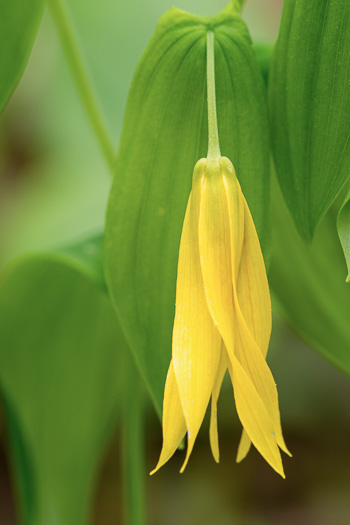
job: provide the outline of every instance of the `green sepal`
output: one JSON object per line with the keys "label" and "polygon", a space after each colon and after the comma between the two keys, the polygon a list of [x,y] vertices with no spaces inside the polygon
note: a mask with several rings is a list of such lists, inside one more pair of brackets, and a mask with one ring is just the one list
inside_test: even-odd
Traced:
{"label": "green sepal", "polygon": [[272,129],[272,141],[277,173],[284,197],[299,233],[304,240],[311,241],[317,224],[328,209],[349,176],[350,154],[349,127],[350,101],[350,85],[348,81],[350,73],[350,4],[348,0],[285,0],[279,34],[275,50],[270,77],[270,98]]}
{"label": "green sepal", "polygon": [[208,143],[206,87],[206,31],[211,28],[215,35],[216,94],[221,152],[232,161],[253,215],[265,255],[269,247],[269,162],[268,129],[265,88],[249,35],[244,23],[233,7],[229,7],[216,17],[197,17],[173,8],[161,18],[155,33],[142,57],[135,74],[129,94],[116,170],[108,206],[105,243],[105,269],[109,293],[137,364],[145,379],[159,414],[161,410],[165,377],[170,362],[172,330],[175,307],[176,274],[180,239],[186,207],[191,188],[193,168],[199,159],[206,156]]}

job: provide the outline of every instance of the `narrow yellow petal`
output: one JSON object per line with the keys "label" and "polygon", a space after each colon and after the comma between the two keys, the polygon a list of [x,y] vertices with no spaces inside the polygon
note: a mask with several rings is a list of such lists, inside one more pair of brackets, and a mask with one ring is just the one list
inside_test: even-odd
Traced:
{"label": "narrow yellow petal", "polygon": [[241,258],[242,249],[244,237],[244,218],[245,220],[243,195],[231,161],[225,157],[220,157],[220,166],[222,171],[223,181],[225,188],[228,211],[228,215],[230,228],[230,240],[231,244],[230,248],[231,252],[232,280],[235,286],[237,281]]}
{"label": "narrow yellow petal", "polygon": [[[271,416],[278,445],[289,455],[290,455],[283,438],[280,419],[277,388],[270,370],[265,359],[271,331],[271,305],[265,268],[259,242],[253,221],[243,195],[245,213],[245,233],[242,254],[243,264],[240,268],[238,286],[241,293],[240,297],[246,309],[243,314],[237,293],[234,289],[234,298],[237,326],[235,344],[236,356],[245,370],[250,376],[268,412]],[[261,291],[256,290],[259,286],[257,279],[261,279]],[[257,340],[263,345],[264,351],[259,347]],[[267,329],[261,325],[266,321]]]}
{"label": "narrow yellow petal", "polygon": [[171,457],[177,449],[186,432],[186,424],[182,409],[179,393],[172,362],[171,361],[169,368],[166,381],[163,404],[163,419],[162,423],[163,429],[163,445],[158,463],[154,470],[150,474],[152,475],[164,465]]}
{"label": "narrow yellow petal", "polygon": [[[231,364],[236,361],[235,355],[237,340],[242,348],[241,338],[246,343],[247,335],[244,328],[249,332],[242,317],[237,315],[234,296],[236,295],[235,285],[232,281],[239,268],[243,238],[241,221],[244,225],[244,217],[243,196],[234,175],[230,170],[230,164],[226,165],[224,170],[218,162],[207,163],[206,177],[203,185],[199,221],[199,244],[201,259],[201,266],[207,301],[213,320],[217,325],[225,344]],[[266,416],[271,419],[273,411],[271,398],[264,394],[267,387],[268,393],[275,388],[272,376],[258,348],[258,364],[252,362],[247,365],[246,358],[242,364],[254,382],[256,376],[270,383],[266,386],[260,383],[255,391],[261,405],[265,404],[264,411]],[[262,365],[263,371],[259,376],[256,372],[257,367]],[[278,411],[277,393],[273,399]],[[248,345],[256,344],[252,337],[252,341],[248,339]],[[243,329],[243,334],[239,339],[238,336]],[[255,373],[250,373],[250,367]],[[214,458],[216,452],[214,446]],[[254,353],[251,358],[255,359]],[[271,435],[274,430],[272,426]]]}
{"label": "narrow yellow petal", "polygon": [[237,464],[238,463],[240,462],[245,458],[249,451],[251,446],[251,441],[246,431],[243,429],[241,436],[240,442],[238,448],[236,459]]}
{"label": "narrow yellow petal", "polygon": [[252,381],[241,365],[237,358],[233,357],[228,366],[232,381],[237,412],[242,424],[255,447],[276,472],[285,478],[280,453],[277,444],[273,426],[271,419]]}
{"label": "narrow yellow petal", "polygon": [[217,424],[217,403],[221,388],[221,387],[227,368],[226,352],[225,348],[222,348],[221,353],[220,362],[212,393],[211,406],[210,431],[209,433],[210,437],[210,443],[213,456],[215,461],[218,463],[220,458],[219,451],[218,435]]}
{"label": "narrow yellow petal", "polygon": [[[272,321],[269,289],[264,262],[259,241],[251,214],[249,208],[243,195],[241,200],[244,204],[244,221],[246,234],[244,238],[241,258],[237,282],[237,295],[239,304],[244,318],[248,327],[264,356],[266,357],[271,333]],[[242,434],[237,453],[236,461],[239,462],[245,458],[249,451],[251,443],[249,438],[243,428]],[[240,351],[238,348],[238,357]]]}
{"label": "narrow yellow petal", "polygon": [[204,288],[200,265],[198,241],[198,224],[202,185],[205,172],[206,158],[196,164],[193,177],[192,193],[188,204],[181,238],[178,268],[176,296],[176,307],[173,334],[173,346],[172,350],[174,370],[188,433],[187,454],[181,472],[185,469],[210,399],[220,360],[221,337],[214,325],[209,312],[204,293]]}
{"label": "narrow yellow petal", "polygon": [[261,250],[259,241],[255,227],[249,208],[242,193],[242,199],[244,211],[244,238],[240,265],[237,283],[237,296],[241,311],[249,329],[263,354],[266,357],[271,334],[272,322],[270,293],[263,256]]}
{"label": "narrow yellow petal", "polygon": [[223,339],[230,357],[234,350],[234,320],[232,278],[231,245],[230,228],[226,192],[221,167],[219,161],[208,161],[202,192],[199,220],[199,243],[200,259],[206,298],[211,315]]}
{"label": "narrow yellow petal", "polygon": [[257,345],[246,324],[242,314],[238,303],[236,294],[234,293],[237,318],[236,329],[236,355],[242,366],[253,382],[258,393],[267,410],[271,417],[278,445],[288,454],[290,454],[284,442],[281,428],[277,389],[271,372],[261,351]]}

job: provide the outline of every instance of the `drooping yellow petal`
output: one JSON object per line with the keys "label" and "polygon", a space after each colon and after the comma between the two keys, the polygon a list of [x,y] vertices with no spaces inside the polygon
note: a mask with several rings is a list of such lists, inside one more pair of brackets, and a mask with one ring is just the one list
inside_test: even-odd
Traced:
{"label": "drooping yellow petal", "polygon": [[227,368],[226,351],[224,347],[221,350],[221,354],[219,366],[216,378],[214,384],[212,393],[211,404],[210,433],[209,431],[210,439],[210,443],[213,456],[215,461],[219,463],[219,445],[218,440],[217,417],[217,403],[221,388],[221,387]]}
{"label": "drooping yellow petal", "polygon": [[278,445],[288,454],[290,454],[284,442],[281,429],[277,389],[271,372],[262,354],[250,332],[245,322],[239,307],[238,303],[235,298],[236,311],[237,315],[236,331],[236,352],[237,358],[245,371],[252,381],[262,401],[265,406],[271,420]]}
{"label": "drooping yellow petal", "polygon": [[228,366],[232,381],[237,412],[242,424],[255,447],[276,472],[285,478],[280,453],[277,444],[272,421],[252,381],[241,365],[237,358],[233,355],[233,359],[228,362]]}
{"label": "drooping yellow petal", "polygon": [[[235,289],[233,290],[236,318],[236,332],[235,345],[236,355],[244,369],[250,376],[266,408],[272,419],[278,445],[288,454],[290,454],[284,442],[281,428],[277,389],[273,377],[265,359],[271,328],[271,308],[266,273],[262,255],[254,224],[247,205],[244,199],[245,215],[245,234],[242,255],[243,264],[240,268],[239,277],[240,294],[241,302],[238,298],[238,294]],[[257,278],[261,278],[261,291],[258,291]],[[257,340],[264,346],[264,352],[259,348]],[[243,445],[240,449],[240,459],[243,459]],[[260,324],[266,322],[269,332]],[[241,304],[244,305],[246,318],[241,309]],[[248,453],[249,448],[246,443],[245,449]]]}
{"label": "drooping yellow petal", "polygon": [[219,365],[221,344],[221,337],[214,325],[209,312],[204,293],[204,288],[200,265],[198,241],[198,223],[202,186],[205,173],[206,159],[202,159],[196,165],[194,170],[192,191],[188,204],[181,238],[178,267],[176,298],[176,307],[173,334],[173,346],[172,350],[174,371],[186,424],[188,437],[186,458],[181,473],[185,468],[208,405]]}
{"label": "drooping yellow petal", "polygon": [[247,202],[242,194],[243,207],[244,211],[244,236],[242,252],[237,283],[237,296],[241,311],[248,327],[264,356],[266,356],[270,339],[272,326],[271,303],[268,283],[264,261],[255,227]]}
{"label": "drooping yellow petal", "polygon": [[238,448],[236,458],[236,462],[238,463],[242,461],[245,458],[249,451],[251,447],[251,441],[246,431],[243,428],[242,432],[241,437]]}
{"label": "drooping yellow petal", "polygon": [[[226,191],[223,179],[222,171],[219,161],[208,161],[205,178],[202,191],[199,220],[199,245],[201,268],[206,298],[211,315],[223,339],[230,357],[234,350],[234,321],[231,252],[231,239]],[[236,251],[239,252],[239,246]]]}
{"label": "drooping yellow petal", "polygon": [[[264,356],[266,358],[271,332],[272,321],[271,312],[271,303],[265,267],[259,241],[251,214],[249,208],[243,195],[242,199],[244,211],[245,234],[244,237],[240,264],[237,282],[237,295],[239,304],[244,318],[248,327]],[[249,451],[251,443],[249,438],[243,429],[237,453],[236,461],[239,462],[245,458]],[[237,348],[237,354],[238,358],[240,357],[241,349]]]}
{"label": "drooping yellow petal", "polygon": [[[260,399],[260,404],[265,406],[265,413],[273,422],[272,427],[282,448],[286,449],[283,440],[280,425],[277,392],[272,375],[260,350],[245,321],[238,304],[235,277],[238,273],[241,252],[240,239],[243,239],[239,222],[243,220],[241,209],[244,215],[244,199],[234,173],[229,170],[230,166],[227,162],[223,169],[218,163],[207,164],[207,172],[202,192],[201,206],[199,224],[199,242],[201,258],[201,265],[206,296],[211,314],[223,338],[231,363],[235,362],[236,345],[245,351],[238,354],[240,363],[244,370],[249,376],[255,387],[256,394]],[[254,254],[246,254],[254,258]]]}
{"label": "drooping yellow petal", "polygon": [[180,398],[172,361],[171,361],[168,372],[165,387],[163,405],[163,419],[162,423],[163,429],[163,445],[158,463],[154,470],[150,474],[152,475],[168,461],[175,452],[183,438],[186,432],[186,424],[182,409]]}
{"label": "drooping yellow petal", "polygon": [[230,229],[232,279],[234,285],[237,281],[240,264],[244,236],[244,218],[245,220],[243,201],[242,199],[243,195],[231,161],[225,157],[220,157],[220,167],[221,167],[226,196]]}

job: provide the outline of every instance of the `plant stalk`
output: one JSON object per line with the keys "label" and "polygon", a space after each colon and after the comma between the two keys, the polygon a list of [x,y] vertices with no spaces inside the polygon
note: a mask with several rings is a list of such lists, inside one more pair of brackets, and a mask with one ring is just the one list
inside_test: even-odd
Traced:
{"label": "plant stalk", "polygon": [[112,142],[107,131],[104,121],[101,116],[101,111],[95,94],[92,88],[92,84],[85,66],[82,53],[79,46],[77,36],[63,0],[50,0],[48,2],[53,19],[56,26],[64,53],[83,105],[108,166],[113,174],[115,159],[115,154]]}
{"label": "plant stalk", "polygon": [[214,34],[211,30],[207,32],[207,92],[208,114],[208,151],[207,158],[210,160],[217,160],[221,157],[217,120],[216,100],[215,79],[215,51]]}
{"label": "plant stalk", "polygon": [[[124,495],[124,521],[125,525],[147,525],[147,507],[146,496],[147,492],[145,454],[145,431],[144,394],[140,379],[133,363],[130,362],[129,371],[127,378],[128,384],[124,390],[123,414],[122,423],[123,427],[122,434],[123,487]],[[131,356],[125,360],[131,361]]]}

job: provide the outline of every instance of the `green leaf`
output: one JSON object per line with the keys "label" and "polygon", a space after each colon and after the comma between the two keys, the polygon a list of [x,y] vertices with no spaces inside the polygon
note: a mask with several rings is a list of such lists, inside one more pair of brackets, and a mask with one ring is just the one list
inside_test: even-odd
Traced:
{"label": "green leaf", "polygon": [[119,394],[121,354],[125,351],[125,343],[108,298],[88,279],[66,261],[51,255],[24,258],[10,267],[2,281],[0,292],[0,382],[14,467],[15,480],[19,491],[23,525],[85,525],[88,521],[91,497],[98,466],[107,440],[115,427]]}
{"label": "green leaf", "polygon": [[348,81],[350,73],[350,4],[348,0],[285,0],[280,31],[276,46],[270,78],[270,96],[273,149],[277,172],[284,197],[300,234],[306,241],[311,241],[316,225],[325,213],[349,176],[350,154],[349,125],[350,101],[350,85]]}
{"label": "green leaf", "polygon": [[230,158],[233,163],[252,212],[265,252],[269,242],[269,160],[267,115],[264,85],[247,30],[239,15],[229,8],[215,18],[199,18],[175,9],[170,10],[159,22],[157,29],[138,66],[129,95],[116,171],[109,202],[106,225],[105,264],[108,289],[136,361],[145,378],[159,413],[161,409],[165,376],[170,362],[172,329],[175,307],[176,272],[180,239],[187,201],[191,190],[192,174],[195,163],[207,154],[206,49],[206,32],[208,27],[215,29],[216,82],[219,132],[222,154]]}
{"label": "green leaf", "polygon": [[0,112],[1,112],[21,77],[29,56],[41,18],[46,0],[32,0],[28,2],[21,0],[0,0],[0,80]]}
{"label": "green leaf", "polygon": [[80,240],[73,244],[63,247],[55,253],[54,257],[59,259],[67,263],[72,267],[74,267],[81,273],[92,280],[102,290],[107,292],[104,275],[103,260],[103,249],[104,245],[103,232],[96,232],[95,234]]}
{"label": "green leaf", "polygon": [[349,321],[350,303],[350,289],[344,280],[345,265],[336,230],[336,207],[332,207],[321,222],[311,246],[305,244],[300,240],[285,206],[279,190],[273,206],[274,249],[269,280],[278,308],[286,320],[302,338],[345,373],[350,374],[350,325]]}
{"label": "green leaf", "polygon": [[350,282],[350,188],[342,206],[338,214],[337,222],[338,234],[340,239],[344,254],[347,265],[348,273],[346,280],[346,282]]}
{"label": "green leaf", "polygon": [[274,49],[274,45],[272,43],[254,42],[254,49],[256,56],[258,62],[266,85],[268,85],[269,74],[270,70],[271,61]]}

